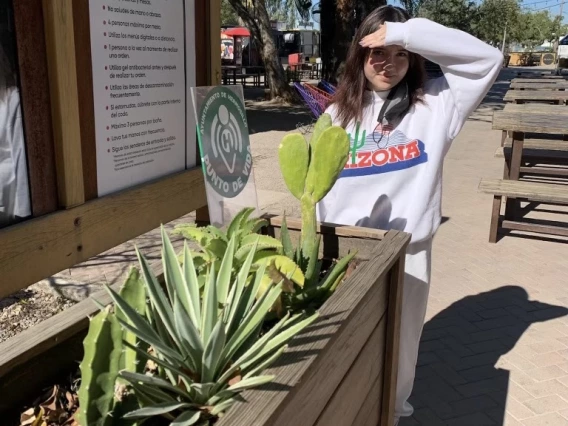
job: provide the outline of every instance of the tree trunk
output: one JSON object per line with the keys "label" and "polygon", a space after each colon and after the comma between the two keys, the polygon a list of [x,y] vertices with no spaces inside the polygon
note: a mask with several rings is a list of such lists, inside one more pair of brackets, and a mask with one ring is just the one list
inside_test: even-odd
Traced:
{"label": "tree trunk", "polygon": [[371,11],[375,8],[386,4],[386,0],[321,0],[321,26],[323,78],[333,83],[337,83],[340,79],[349,48],[358,26]]}
{"label": "tree trunk", "polygon": [[229,1],[250,32],[258,47],[261,58],[264,65],[271,99],[279,99],[290,102],[296,98],[287,81],[285,73],[281,63],[273,36],[269,16],[266,7],[265,0],[253,0],[255,16],[251,14],[250,10],[245,7],[241,0],[229,0]]}

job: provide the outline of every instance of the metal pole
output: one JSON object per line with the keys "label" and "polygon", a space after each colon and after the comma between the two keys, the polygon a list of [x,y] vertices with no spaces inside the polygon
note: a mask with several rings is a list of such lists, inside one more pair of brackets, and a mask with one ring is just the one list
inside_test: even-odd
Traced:
{"label": "metal pole", "polygon": [[505,50],[506,39],[507,29],[507,23],[505,23],[504,33],[503,38],[502,48],[501,53],[504,54]]}

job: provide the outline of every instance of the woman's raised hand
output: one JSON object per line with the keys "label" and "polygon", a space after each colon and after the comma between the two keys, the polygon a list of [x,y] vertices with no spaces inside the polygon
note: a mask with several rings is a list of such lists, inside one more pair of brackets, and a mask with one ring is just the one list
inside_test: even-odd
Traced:
{"label": "woman's raised hand", "polygon": [[374,48],[383,47],[385,44],[386,33],[387,29],[386,24],[382,24],[378,30],[364,37],[359,43],[363,47]]}

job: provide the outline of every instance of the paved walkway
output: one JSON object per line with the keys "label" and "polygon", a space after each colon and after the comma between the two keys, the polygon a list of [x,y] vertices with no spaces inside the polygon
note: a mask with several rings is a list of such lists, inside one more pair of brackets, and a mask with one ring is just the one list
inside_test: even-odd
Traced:
{"label": "paved walkway", "polygon": [[[502,177],[502,160],[492,157],[499,144],[501,134],[491,130],[491,111],[500,106],[507,82],[500,80],[458,137],[447,157],[444,179],[444,222],[435,239],[431,296],[421,348],[415,389],[411,401],[416,409],[414,416],[401,422],[401,426],[434,425],[568,426],[568,247],[566,243],[543,239],[506,237],[494,245],[488,243],[491,197],[476,192],[480,177]],[[248,111],[259,201],[264,210],[278,213],[299,214],[296,200],[288,194],[277,170],[276,156],[278,143],[286,132],[295,130],[297,124],[312,121],[304,111],[261,107]],[[111,283],[121,278],[133,256],[131,242],[93,260],[90,267],[82,265],[64,273],[72,280],[95,281],[102,266],[105,279]],[[146,250],[155,252],[159,244],[156,232],[138,238]]]}
{"label": "paved walkway", "polygon": [[435,426],[439,425],[474,426],[494,425],[519,426],[563,426],[568,424],[568,244],[540,238],[505,237],[496,244],[488,244],[488,237],[492,197],[476,192],[481,177],[502,178],[504,160],[492,158],[500,142],[500,132],[490,130],[491,108],[496,107],[506,85],[499,81],[492,92],[455,141],[445,163],[443,210],[445,220],[434,241],[432,286],[428,312],[422,340],[414,392],[411,401],[416,410],[413,417],[401,422],[401,426]]}

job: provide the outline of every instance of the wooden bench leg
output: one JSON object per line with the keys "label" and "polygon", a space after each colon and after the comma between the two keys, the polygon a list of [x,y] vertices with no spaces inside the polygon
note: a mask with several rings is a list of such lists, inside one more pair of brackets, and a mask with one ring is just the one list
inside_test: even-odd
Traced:
{"label": "wooden bench leg", "polygon": [[496,194],[494,197],[492,210],[490,227],[489,242],[492,243],[496,243],[497,241],[498,230],[502,197]]}

